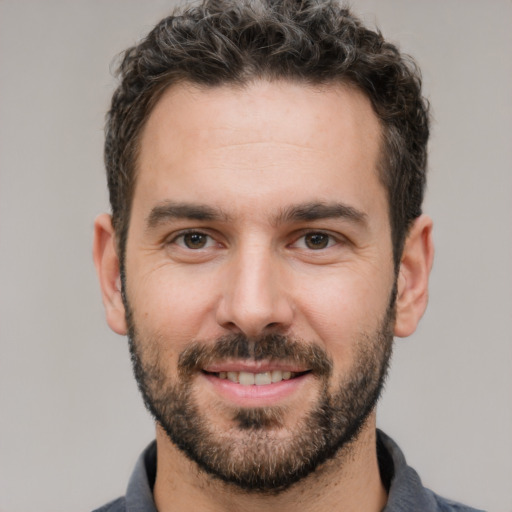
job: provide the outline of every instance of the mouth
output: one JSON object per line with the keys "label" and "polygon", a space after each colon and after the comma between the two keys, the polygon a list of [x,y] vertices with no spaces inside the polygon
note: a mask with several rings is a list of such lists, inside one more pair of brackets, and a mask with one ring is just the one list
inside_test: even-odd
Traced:
{"label": "mouth", "polygon": [[302,371],[276,370],[278,369],[260,372],[240,371],[224,371],[214,372],[203,370],[205,374],[221,380],[225,380],[244,386],[265,386],[295,379],[311,372],[309,370]]}
{"label": "mouth", "polygon": [[298,397],[304,392],[305,386],[312,383],[313,371],[293,365],[269,363],[239,362],[237,363],[223,363],[212,365],[202,369],[200,373],[216,396],[220,396],[229,403],[241,407],[261,407],[282,404],[293,396]]}

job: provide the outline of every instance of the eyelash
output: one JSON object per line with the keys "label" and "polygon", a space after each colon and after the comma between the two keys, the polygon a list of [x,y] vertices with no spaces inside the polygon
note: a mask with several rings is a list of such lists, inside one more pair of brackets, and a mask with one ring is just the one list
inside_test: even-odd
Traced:
{"label": "eyelash", "polygon": [[[289,244],[289,247],[295,247],[305,250],[309,250],[314,252],[318,252],[329,248],[342,242],[340,238],[322,230],[315,231],[302,232],[300,236],[295,239],[293,243]],[[199,230],[191,230],[179,233],[168,243],[177,245],[186,250],[197,251],[202,249],[206,249],[217,243],[214,237],[209,234]],[[187,245],[185,241],[185,237],[194,235],[207,238],[203,246],[193,248]],[[314,241],[312,237],[325,237],[320,241],[327,239],[325,246],[315,247],[317,248],[308,247],[307,237],[311,237],[309,241]],[[303,247],[298,247],[298,242],[302,240],[304,241]]]}
{"label": "eyelash", "polygon": [[[296,239],[292,246],[297,246],[298,242],[303,240],[305,247],[301,247],[301,249],[310,250],[315,252],[325,250],[331,247],[340,243],[340,238],[333,235],[327,232],[319,230],[320,231],[308,231],[301,234],[301,236]],[[313,237],[322,237],[322,241],[326,239],[326,245],[314,248],[308,246],[308,237],[310,237],[310,241],[313,241]]]}
{"label": "eyelash", "polygon": [[[208,248],[209,245],[211,245],[211,242],[215,242],[215,239],[210,235],[202,231],[196,230],[191,230],[180,233],[171,240],[170,241],[171,244],[175,244],[184,249],[192,250],[193,251]],[[193,235],[204,237],[207,239],[206,246],[194,248],[186,246],[185,237],[190,236],[195,236]],[[181,239],[182,243],[178,243]],[[210,244],[207,242],[210,241]]]}

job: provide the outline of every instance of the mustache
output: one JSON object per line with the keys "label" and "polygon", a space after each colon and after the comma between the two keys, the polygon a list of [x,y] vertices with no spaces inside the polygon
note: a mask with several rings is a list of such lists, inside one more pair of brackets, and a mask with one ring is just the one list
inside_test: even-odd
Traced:
{"label": "mustache", "polygon": [[273,333],[250,338],[242,334],[229,334],[218,338],[213,344],[204,342],[194,342],[181,353],[178,360],[178,370],[182,377],[188,377],[207,366],[211,364],[229,359],[240,361],[257,361],[266,360],[274,362],[283,361],[304,367],[321,377],[329,377],[332,372],[333,361],[326,351],[317,345],[303,342],[281,334]]}

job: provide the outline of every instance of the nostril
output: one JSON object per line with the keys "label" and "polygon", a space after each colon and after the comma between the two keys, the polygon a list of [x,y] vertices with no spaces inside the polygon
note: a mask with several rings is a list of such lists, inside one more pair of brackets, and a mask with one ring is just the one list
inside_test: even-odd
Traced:
{"label": "nostril", "polygon": [[244,283],[237,281],[235,290],[229,290],[221,295],[215,312],[217,324],[232,332],[240,332],[250,337],[257,336],[262,333],[279,332],[286,331],[291,325],[293,314],[291,305],[283,294],[278,294],[274,292],[271,286],[262,287],[249,286],[250,284],[243,286]]}

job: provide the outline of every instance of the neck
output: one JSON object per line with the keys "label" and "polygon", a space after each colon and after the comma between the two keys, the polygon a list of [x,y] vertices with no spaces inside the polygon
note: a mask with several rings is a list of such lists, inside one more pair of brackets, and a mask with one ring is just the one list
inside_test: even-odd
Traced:
{"label": "neck", "polygon": [[349,445],[340,450],[335,458],[325,463],[313,473],[277,495],[263,495],[244,491],[205,474],[178,449],[170,441],[161,428],[157,427],[157,472],[154,490],[154,499],[159,512],[187,512],[191,510],[198,512],[218,512],[235,511],[254,512],[262,510],[285,512],[295,512],[299,509],[304,512],[313,512],[331,510],[346,512],[377,512],[383,509],[387,499],[387,495],[380,478],[376,449],[375,412],[369,418],[357,438]]}

